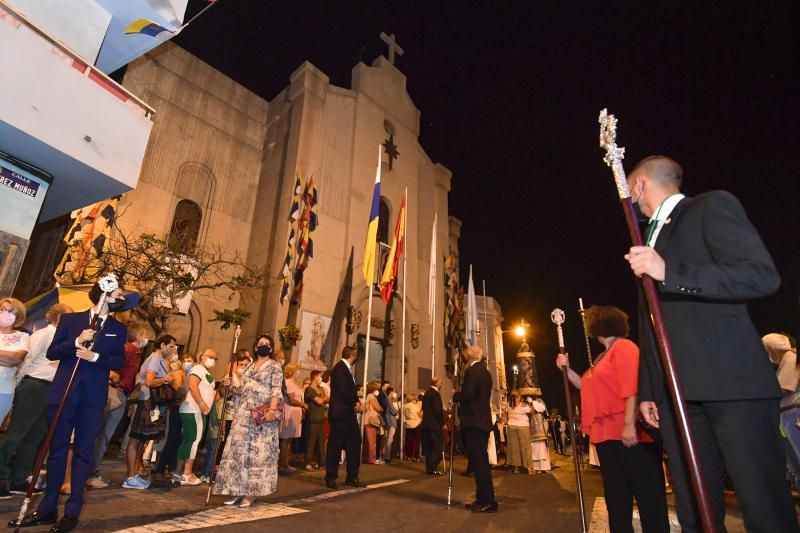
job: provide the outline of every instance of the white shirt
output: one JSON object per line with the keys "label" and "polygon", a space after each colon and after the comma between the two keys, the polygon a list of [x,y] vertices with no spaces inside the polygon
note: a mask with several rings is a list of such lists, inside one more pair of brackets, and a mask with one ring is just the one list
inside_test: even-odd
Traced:
{"label": "white shirt", "polygon": [[346,365],[353,378],[354,384],[355,382],[355,377],[353,374],[353,368],[347,359],[342,359]]}
{"label": "white shirt", "polygon": [[[0,350],[12,352],[19,351],[29,351],[29,335],[22,331],[15,331],[9,334],[0,334]],[[0,394],[14,394],[15,378],[17,366],[12,367],[0,367]]]}
{"label": "white shirt", "polygon": [[[201,398],[206,405],[212,407],[215,396],[214,379],[202,363],[194,365],[186,379],[187,385],[191,376],[195,376],[199,379],[198,388]],[[202,414],[202,410],[194,398],[190,390],[184,401],[179,408],[179,413],[189,413]]]}
{"label": "white shirt", "polygon": [[56,326],[52,324],[48,324],[47,326],[36,331],[30,337],[30,350],[19,370],[17,377],[18,383],[25,376],[52,382],[58,367],[59,361],[52,361],[47,359],[46,354],[56,331]]}
{"label": "white shirt", "polygon": [[659,234],[664,225],[670,223],[669,217],[674,209],[681,200],[685,198],[685,195],[677,193],[666,198],[659,207],[650,219],[650,222],[657,221],[656,227],[646,244],[651,247],[654,247]]}
{"label": "white shirt", "polygon": [[[108,317],[108,313],[100,316],[100,325],[97,331],[100,331]],[[93,307],[90,311],[90,321],[87,329],[90,327],[96,314],[97,314]],[[93,358],[88,362],[96,362],[99,358],[99,353],[95,352]],[[75,343],[75,348],[80,348],[82,345],[78,338],[76,338]]]}

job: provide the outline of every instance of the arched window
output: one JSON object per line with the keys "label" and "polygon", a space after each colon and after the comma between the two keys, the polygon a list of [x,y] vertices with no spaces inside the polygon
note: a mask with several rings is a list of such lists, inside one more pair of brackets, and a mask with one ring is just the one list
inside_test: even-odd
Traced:
{"label": "arched window", "polygon": [[202,221],[202,211],[198,204],[190,200],[179,200],[176,206],[172,224],[170,231],[170,243],[174,248],[176,252],[190,255],[194,253],[196,248]]}
{"label": "arched window", "polygon": [[378,243],[390,244],[389,237],[390,209],[387,200],[381,196],[379,208],[379,222],[377,236]]}

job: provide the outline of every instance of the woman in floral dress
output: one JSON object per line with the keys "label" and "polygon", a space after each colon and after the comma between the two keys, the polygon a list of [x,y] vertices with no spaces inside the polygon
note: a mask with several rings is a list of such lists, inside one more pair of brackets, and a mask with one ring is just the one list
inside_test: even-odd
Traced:
{"label": "woman in floral dress", "polygon": [[228,504],[237,504],[241,507],[250,507],[256,497],[269,495],[277,490],[280,421],[283,373],[279,362],[272,358],[274,342],[270,336],[263,335],[258,338],[255,350],[258,359],[245,369],[241,384],[233,383],[233,390],[240,398],[234,417],[215,481],[213,493],[235,496]]}

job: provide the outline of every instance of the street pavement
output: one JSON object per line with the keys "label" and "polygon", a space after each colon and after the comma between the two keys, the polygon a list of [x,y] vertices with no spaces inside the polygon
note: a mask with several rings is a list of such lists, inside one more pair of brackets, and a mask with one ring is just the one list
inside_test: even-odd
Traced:
{"label": "street pavement", "polygon": [[[530,476],[497,469],[492,474],[500,512],[495,514],[474,514],[464,509],[464,503],[474,501],[474,479],[461,475],[467,465],[464,457],[456,457],[453,480],[452,501],[448,507],[448,478],[425,475],[422,463],[397,463],[386,465],[362,465],[360,476],[368,488],[354,489],[343,484],[344,467],[341,468],[339,489],[334,491],[324,487],[324,471],[300,472],[280,477],[276,494],[260,499],[250,510],[223,506],[224,497],[213,495],[207,507],[205,502],[208,486],[172,487],[169,483],[156,481],[151,489],[140,491],[120,488],[124,475],[122,460],[107,458],[103,475],[114,482],[108,489],[88,489],[79,531],[141,533],[194,530],[244,533],[268,530],[297,532],[344,531],[349,533],[406,531],[469,532],[492,531],[558,532],[581,531],[575,487],[574,471],[570,457],[553,455],[555,469],[551,473]],[[591,533],[608,532],[599,470],[583,470],[586,506]],[[0,501],[0,519],[7,521],[16,517],[23,497]],[[744,531],[733,498],[728,526],[730,533]],[[27,529],[31,532],[48,531],[46,527]],[[673,531],[679,531],[673,514]]]}

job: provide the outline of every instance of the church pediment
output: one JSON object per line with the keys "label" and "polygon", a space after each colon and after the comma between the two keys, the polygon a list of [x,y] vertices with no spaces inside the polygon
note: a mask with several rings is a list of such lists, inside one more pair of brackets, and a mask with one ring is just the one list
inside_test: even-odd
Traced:
{"label": "church pediment", "polygon": [[401,72],[385,57],[379,56],[371,66],[359,62],[353,69],[351,86],[354,92],[364,94],[387,110],[395,120],[419,136],[420,113],[406,89],[406,76]]}

